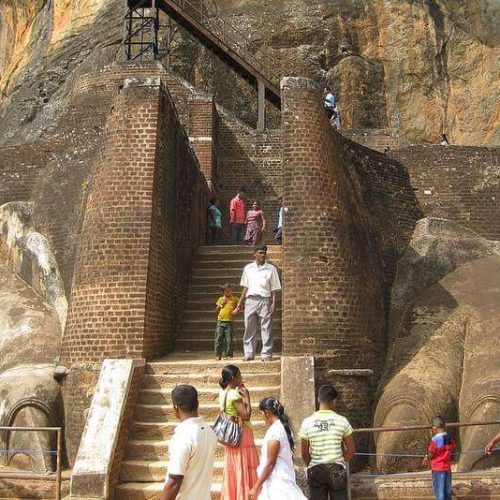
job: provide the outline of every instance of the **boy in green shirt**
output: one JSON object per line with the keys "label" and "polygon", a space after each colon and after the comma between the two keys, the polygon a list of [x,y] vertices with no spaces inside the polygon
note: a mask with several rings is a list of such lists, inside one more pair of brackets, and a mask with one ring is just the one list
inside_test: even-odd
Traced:
{"label": "boy in green shirt", "polygon": [[234,312],[239,302],[239,298],[233,294],[233,290],[230,284],[226,283],[221,288],[223,295],[219,297],[216,303],[216,310],[218,314],[215,335],[215,355],[217,360],[220,360],[222,356],[232,358],[233,356],[233,351],[232,324],[235,313]]}

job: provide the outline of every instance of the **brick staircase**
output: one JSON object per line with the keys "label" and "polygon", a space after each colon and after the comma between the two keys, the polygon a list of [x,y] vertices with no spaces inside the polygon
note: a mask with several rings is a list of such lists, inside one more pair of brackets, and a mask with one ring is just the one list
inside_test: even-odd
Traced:
{"label": "brick staircase", "polygon": [[[252,248],[236,246],[201,247],[193,265],[193,270],[185,314],[177,342],[176,352],[161,360],[148,363],[135,409],[131,431],[120,473],[120,479],[114,497],[119,500],[157,499],[163,486],[168,458],[168,442],[178,422],[174,415],[170,396],[172,388],[181,383],[190,383],[199,390],[200,414],[209,424],[214,421],[219,411],[218,398],[220,373],[227,360],[215,361],[213,351],[215,316],[215,301],[220,292],[217,286],[227,281],[233,283],[237,292],[242,269],[252,258]],[[280,396],[280,360],[278,356],[273,361],[264,363],[259,360],[245,363],[241,361],[242,349],[243,319],[240,315],[235,322],[235,357],[233,363],[241,367],[244,380],[250,391],[252,403],[255,438],[259,447],[264,434],[265,429],[258,410],[258,403],[264,396]],[[218,446],[214,471],[213,498],[219,498],[223,469],[224,451],[222,446]],[[277,310],[273,329],[275,334],[277,351],[281,344],[281,307]],[[281,258],[281,247],[273,246],[268,249],[268,260],[279,267]]]}
{"label": "brick staircase", "polygon": [[[168,456],[168,442],[178,421],[175,417],[170,398],[171,391],[178,383],[190,383],[199,389],[200,413],[209,424],[214,421],[218,413],[218,398],[220,371],[226,362],[207,359],[211,354],[199,352],[197,356],[184,353],[174,354],[162,361],[158,361],[147,364],[139,399],[136,405],[131,432],[120,474],[120,483],[116,489],[115,498],[125,500],[156,499],[163,486]],[[235,362],[241,367],[243,378],[251,393],[254,429],[257,444],[260,445],[265,431],[263,422],[259,418],[258,403],[265,396],[280,396],[280,360],[276,359],[270,362],[255,361],[246,363]],[[213,499],[218,498],[221,486],[224,455],[223,447],[219,445],[217,451],[214,472]]]}
{"label": "brick staircase", "polygon": [[[244,265],[252,260],[252,248],[247,246],[231,246],[211,246],[201,247],[193,264],[193,269],[184,316],[176,345],[176,351],[208,351],[213,349],[216,314],[215,309],[215,301],[221,294],[219,286],[228,281],[234,285],[235,293],[239,295],[239,283]],[[273,331],[275,342],[275,352],[279,352],[281,348],[281,294],[278,294],[277,309],[273,318]],[[242,350],[243,327],[243,313],[235,317],[233,333],[235,350]],[[279,269],[281,265],[281,246],[271,244],[268,248],[268,260]]]}

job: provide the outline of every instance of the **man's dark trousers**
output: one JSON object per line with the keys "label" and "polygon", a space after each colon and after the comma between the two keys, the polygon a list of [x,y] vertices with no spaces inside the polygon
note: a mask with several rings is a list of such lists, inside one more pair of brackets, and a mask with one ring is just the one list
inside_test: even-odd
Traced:
{"label": "man's dark trousers", "polygon": [[307,470],[307,474],[311,500],[347,500],[347,474],[345,469],[342,465],[334,463],[325,463],[312,466]]}
{"label": "man's dark trousers", "polygon": [[239,245],[244,243],[245,229],[245,224],[235,223],[237,222],[232,222],[230,226],[231,234],[231,240],[232,244],[234,244]]}

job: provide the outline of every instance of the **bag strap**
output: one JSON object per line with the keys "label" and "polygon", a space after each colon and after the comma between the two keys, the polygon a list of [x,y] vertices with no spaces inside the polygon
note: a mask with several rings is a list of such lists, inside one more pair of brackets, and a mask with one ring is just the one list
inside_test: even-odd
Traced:
{"label": "bag strap", "polygon": [[226,389],[225,394],[223,408],[223,413],[227,412],[226,411],[226,405],[228,393],[228,389],[227,391]]}

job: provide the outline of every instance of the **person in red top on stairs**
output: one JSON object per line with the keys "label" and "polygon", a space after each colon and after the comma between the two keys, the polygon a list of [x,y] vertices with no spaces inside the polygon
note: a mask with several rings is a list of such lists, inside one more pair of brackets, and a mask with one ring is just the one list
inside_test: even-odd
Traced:
{"label": "person in red top on stairs", "polygon": [[245,220],[246,216],[245,205],[243,198],[244,194],[244,190],[241,186],[237,192],[236,196],[230,201],[230,208],[229,219],[231,231],[231,243],[236,245],[244,243],[245,227]]}

